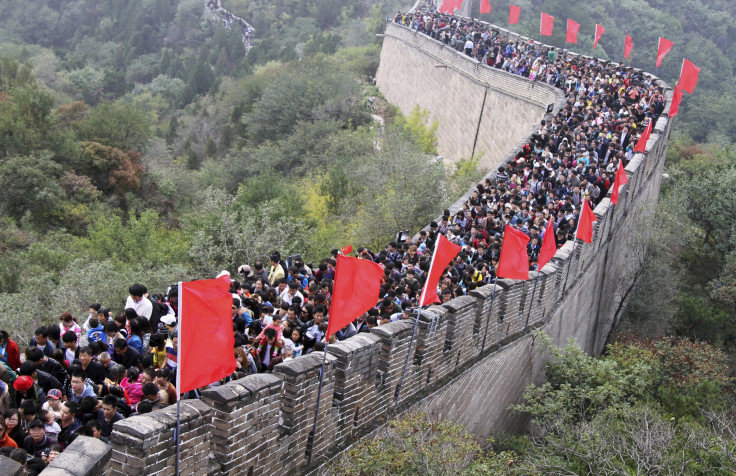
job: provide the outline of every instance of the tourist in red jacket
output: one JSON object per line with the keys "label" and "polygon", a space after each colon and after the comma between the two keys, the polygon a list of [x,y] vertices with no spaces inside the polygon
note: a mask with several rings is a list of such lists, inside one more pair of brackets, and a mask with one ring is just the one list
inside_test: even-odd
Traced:
{"label": "tourist in red jacket", "polygon": [[3,330],[0,330],[0,360],[10,366],[12,370],[17,371],[21,364],[18,344],[11,339],[7,331]]}

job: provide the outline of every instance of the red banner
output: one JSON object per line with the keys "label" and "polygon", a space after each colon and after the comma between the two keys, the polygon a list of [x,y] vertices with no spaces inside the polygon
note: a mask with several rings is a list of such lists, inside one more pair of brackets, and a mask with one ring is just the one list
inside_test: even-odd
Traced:
{"label": "red banner", "polygon": [[567,22],[566,43],[572,43],[577,44],[577,37],[580,26],[580,24],[568,18]]}
{"label": "red banner", "polygon": [[483,14],[490,14],[491,12],[491,5],[490,0],[481,0],[480,7],[480,13]]}
{"label": "red banner", "polygon": [[600,39],[605,32],[605,28],[602,25],[596,24],[595,35],[594,43],[593,45],[593,49],[595,49]]}
{"label": "red banner", "polygon": [[540,31],[540,35],[545,36],[553,36],[554,17],[545,13],[541,13]]}
{"label": "red banner", "polygon": [[630,36],[626,35],[625,38],[625,45],[624,56],[627,60],[628,59],[630,58],[630,54],[633,48],[633,38]]}
{"label": "red banner", "polygon": [[611,200],[614,205],[617,205],[619,198],[619,188],[628,182],[628,178],[624,169],[623,163],[622,159],[619,163],[615,178]]}
{"label": "red banner", "polygon": [[576,237],[587,243],[592,243],[593,237],[593,224],[597,219],[597,218],[589,206],[587,200],[583,200],[582,209],[580,215],[576,233]]}
{"label": "red banner", "polygon": [[219,278],[181,283],[179,287],[178,357],[177,388],[181,394],[215,382],[232,374],[237,366],[234,356],[234,339],[232,317],[232,310],[233,299],[230,293],[230,279],[228,275]]}
{"label": "red banner", "polygon": [[673,46],[673,42],[663,37],[659,37],[658,51],[657,56],[656,67],[660,67],[665,56],[669,53]]}
{"label": "red banner", "polygon": [[683,63],[680,78],[678,82],[678,85],[681,90],[692,94],[697,83],[699,75],[700,69],[687,59],[683,59]]}
{"label": "red banner", "polygon": [[677,116],[679,110],[679,106],[682,99],[682,92],[678,86],[675,87],[672,100],[670,108],[669,117],[671,118]]}
{"label": "red banner", "polygon": [[653,120],[650,120],[647,126],[641,135],[636,145],[634,151],[644,153],[646,150],[646,144],[650,137],[653,124]]}
{"label": "red banner", "polygon": [[519,20],[520,14],[520,6],[510,5],[509,18],[509,24],[517,24]]}
{"label": "red banner", "polygon": [[325,339],[342,329],[359,316],[376,305],[379,297],[383,270],[377,263],[367,260],[338,255],[331,303],[329,313],[328,326]]}
{"label": "red banner", "polygon": [[419,302],[420,307],[436,302],[440,302],[436,290],[438,283],[443,271],[448,265],[452,259],[458,255],[461,250],[461,247],[449,241],[445,236],[440,234],[435,248],[430,268]]}
{"label": "red banner", "polygon": [[538,261],[538,271],[541,271],[544,266],[553,258],[557,250],[557,249],[553,224],[553,220],[549,218],[543,239],[542,245]]}
{"label": "red banner", "polygon": [[529,280],[529,262],[527,248],[530,238],[522,232],[508,225],[506,225],[503,237],[503,242],[500,254],[497,270],[497,277],[524,280]]}

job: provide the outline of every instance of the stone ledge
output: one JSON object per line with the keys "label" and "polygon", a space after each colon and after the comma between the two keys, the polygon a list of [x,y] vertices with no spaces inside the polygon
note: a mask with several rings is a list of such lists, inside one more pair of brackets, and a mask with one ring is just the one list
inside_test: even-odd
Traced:
{"label": "stone ledge", "polygon": [[[23,466],[17,462],[7,457],[0,455],[0,476],[21,476],[25,474]],[[46,474],[46,471],[43,473]]]}
{"label": "stone ledge", "polygon": [[[64,475],[85,476],[96,476],[105,474],[112,455],[112,447],[95,438],[82,436],[78,436],[41,474],[45,476],[60,476]],[[0,468],[4,465],[0,462]]]}

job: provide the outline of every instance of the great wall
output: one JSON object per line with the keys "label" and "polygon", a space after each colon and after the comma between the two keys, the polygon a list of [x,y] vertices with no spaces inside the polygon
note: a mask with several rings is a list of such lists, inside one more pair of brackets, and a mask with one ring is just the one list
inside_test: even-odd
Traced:
{"label": "great wall", "polygon": [[[356,441],[380,429],[389,418],[408,409],[420,407],[464,425],[481,438],[494,431],[522,430],[527,423],[523,416],[507,409],[519,401],[527,384],[542,381],[546,352],[535,337],[538,328],[559,346],[572,337],[589,353],[600,353],[610,329],[621,286],[642,258],[632,251],[638,236],[630,231],[657,200],[671,123],[668,113],[673,90],[660,80],[668,102],[663,114],[658,118],[643,154],[637,153],[626,167],[629,183],[622,188],[618,206],[605,197],[594,210],[597,217],[593,244],[565,244],[541,273],[530,272],[530,281],[498,280],[491,310],[492,284],[440,306],[433,306],[422,312],[397,413],[391,410],[409,345],[414,320],[394,322],[329,346],[312,465],[306,465],[323,353],[315,353],[277,365],[271,374],[256,374],[204,392],[203,399],[181,402],[181,474],[244,475],[319,474],[328,462]],[[485,66],[406,27],[388,23],[376,82],[386,98],[405,111],[420,103],[439,121],[439,149],[449,157],[464,157],[483,149],[487,168],[511,160],[546,115],[550,104],[555,113],[564,100],[560,90]],[[43,472],[43,476],[147,474],[174,475],[176,406],[116,422],[109,447],[88,437],[80,437]],[[20,474],[20,466],[3,458],[4,474]],[[456,211],[467,195],[449,208]],[[485,350],[481,353],[486,327],[488,331]],[[532,291],[537,274],[539,278],[536,293]]]}

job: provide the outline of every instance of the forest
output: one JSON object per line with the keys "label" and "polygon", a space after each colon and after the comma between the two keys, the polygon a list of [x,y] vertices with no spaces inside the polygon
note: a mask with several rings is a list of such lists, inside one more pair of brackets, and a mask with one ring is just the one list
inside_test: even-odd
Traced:
{"label": "forest", "polygon": [[[406,117],[384,102],[372,79],[377,68],[385,19],[410,5],[389,0],[363,2],[326,0],[222,0],[222,5],[254,26],[255,36],[247,55],[238,29],[227,30],[196,0],[6,0],[0,5],[0,327],[22,342],[37,325],[54,322],[62,312],[82,313],[95,300],[118,310],[133,281],[159,291],[179,280],[202,278],[262,258],[277,248],[283,256],[299,253],[315,265],[334,248],[347,245],[382,248],[398,230],[417,231],[485,173],[470,156],[454,168],[437,162],[433,126],[419,108]],[[671,137],[660,199],[642,218],[642,270],[621,286],[612,349],[601,359],[588,361],[573,348],[559,350],[559,364],[601,366],[607,371],[630,359],[644,359],[651,368],[643,374],[615,374],[623,382],[615,397],[593,414],[564,416],[568,425],[558,437],[589,430],[592,422],[608,418],[622,428],[645,415],[688,422],[677,438],[689,438],[701,431],[726,431],[714,414],[731,397],[729,387],[736,361],[736,162],[736,83],[732,80],[736,58],[736,3],[722,0],[648,0],[598,1],[520,0],[521,22],[510,29],[538,39],[540,10],[556,17],[555,34],[544,41],[565,48],[564,21],[570,17],[581,24],[579,42],[570,49],[645,69],[675,85],[683,56],[702,68],[696,91],[684,98]],[[688,405],[671,403],[679,393],[661,386],[663,366],[654,347],[661,334],[706,344],[718,388],[687,387]],[[561,395],[552,388],[549,394],[531,393],[524,410],[545,425],[544,415]],[[529,441],[496,445],[502,455],[519,454],[527,447],[543,461],[562,456],[542,452],[555,442]],[[473,2],[473,16],[508,28],[508,1],[492,2],[492,14],[479,14],[480,1]],[[659,70],[654,65],[659,35],[676,44]],[[624,32],[634,36],[631,60],[623,60]],[[595,23],[607,29],[596,49],[592,48]],[[629,383],[642,377],[649,383],[636,393]],[[701,449],[702,460],[714,465],[710,450]]]}

